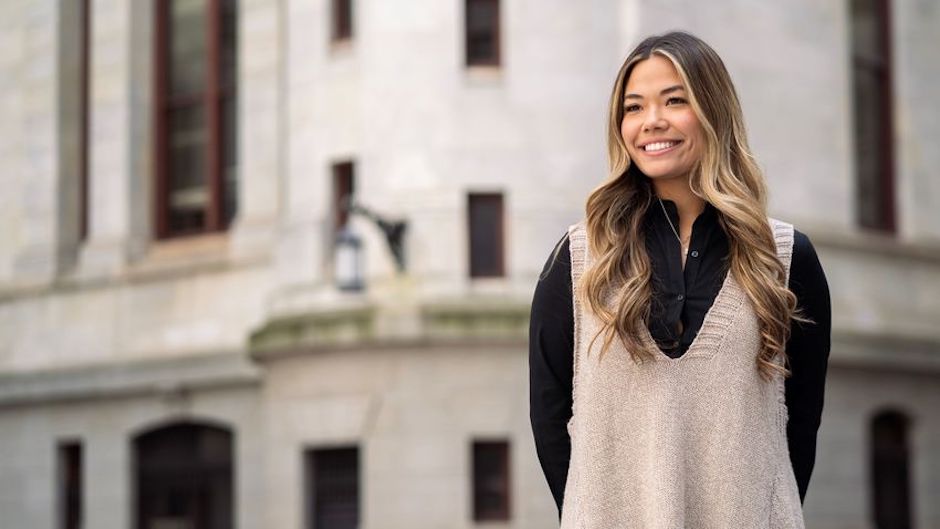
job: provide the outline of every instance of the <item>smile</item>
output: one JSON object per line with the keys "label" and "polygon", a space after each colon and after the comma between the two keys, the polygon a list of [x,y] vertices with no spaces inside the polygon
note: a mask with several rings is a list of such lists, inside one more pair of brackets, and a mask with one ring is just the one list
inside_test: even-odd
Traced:
{"label": "smile", "polygon": [[647,144],[642,147],[643,151],[649,154],[657,154],[666,152],[671,150],[675,147],[681,143],[681,141],[665,141],[661,142],[656,142]]}

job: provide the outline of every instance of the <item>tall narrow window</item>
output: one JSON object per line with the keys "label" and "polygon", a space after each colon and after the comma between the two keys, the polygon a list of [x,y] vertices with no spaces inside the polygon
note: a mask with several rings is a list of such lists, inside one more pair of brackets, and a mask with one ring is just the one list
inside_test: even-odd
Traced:
{"label": "tall narrow window", "polygon": [[236,0],[159,0],[157,15],[156,101],[157,189],[157,233],[159,237],[171,237],[226,229],[236,212],[237,162],[237,105]]}
{"label": "tall narrow window", "polygon": [[337,233],[344,227],[348,221],[349,213],[347,209],[349,202],[352,198],[354,190],[354,164],[351,160],[334,164],[332,168],[333,188],[334,231]]}
{"label": "tall narrow window", "polygon": [[233,480],[233,436],[227,428],[191,423],[175,423],[140,435],[133,441],[136,487],[136,525],[137,529],[168,528],[214,529],[234,527]]}
{"label": "tall narrow window", "polygon": [[91,5],[91,0],[80,0],[80,34],[79,97],[79,188],[79,241],[86,240],[88,233],[88,217],[89,213],[88,194],[89,158],[88,154],[89,144],[89,105],[90,101],[89,78],[91,15],[90,11]]}
{"label": "tall narrow window", "polygon": [[910,529],[911,525],[909,444],[908,439],[909,421],[904,414],[893,411],[886,411],[875,416],[871,424],[871,467],[872,503],[874,510],[875,528],[880,529]]}
{"label": "tall narrow window", "polygon": [[498,66],[500,62],[500,9],[499,0],[466,0],[465,9],[465,32],[466,62],[468,66],[481,65]]}
{"label": "tall narrow window", "polygon": [[866,228],[891,232],[895,231],[894,140],[891,62],[890,8],[888,0],[851,0],[851,36],[854,108],[854,128],[855,142],[857,218],[860,225]]}
{"label": "tall narrow window", "polygon": [[347,40],[353,38],[353,0],[331,0],[331,16],[332,20],[331,29],[331,40],[336,41]]}
{"label": "tall narrow window", "polygon": [[308,513],[306,526],[310,529],[355,529],[359,527],[360,516],[359,451],[357,447],[344,447],[340,448],[316,449],[307,451],[305,455]]}
{"label": "tall narrow window", "polygon": [[509,445],[507,441],[475,441],[472,446],[473,496],[473,513],[475,521],[508,521],[510,517],[510,486],[509,463]]}
{"label": "tall narrow window", "polygon": [[59,444],[57,450],[57,480],[58,520],[57,527],[64,529],[81,529],[83,525],[82,500],[82,446],[80,442],[65,442]]}
{"label": "tall narrow window", "polygon": [[504,224],[503,195],[495,192],[494,194],[470,194],[468,203],[469,231],[469,268],[471,277],[498,277],[504,275]]}

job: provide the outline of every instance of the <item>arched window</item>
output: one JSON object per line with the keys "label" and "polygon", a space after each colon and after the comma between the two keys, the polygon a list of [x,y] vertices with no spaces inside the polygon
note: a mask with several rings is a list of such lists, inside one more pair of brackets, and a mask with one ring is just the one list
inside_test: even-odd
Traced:
{"label": "arched window", "polygon": [[909,454],[909,441],[908,436],[910,421],[903,413],[895,411],[884,411],[874,416],[871,422],[871,473],[873,513],[876,529],[909,529],[911,525]]}
{"label": "arched window", "polygon": [[136,516],[138,529],[180,528],[191,529],[229,529],[233,527],[233,476],[232,459],[233,435],[228,429],[201,424],[187,423],[177,423],[140,434],[134,441],[134,462],[136,473]]}

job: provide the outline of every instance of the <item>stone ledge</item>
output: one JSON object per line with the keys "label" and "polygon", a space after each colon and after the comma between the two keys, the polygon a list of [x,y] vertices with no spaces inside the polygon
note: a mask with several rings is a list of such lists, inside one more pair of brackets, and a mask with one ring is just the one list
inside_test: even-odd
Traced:
{"label": "stone ledge", "polygon": [[9,373],[0,375],[0,408],[53,402],[149,395],[175,395],[189,391],[214,388],[253,385],[260,382],[260,372],[241,352],[151,360],[130,360],[120,363],[77,368],[21,373]]}
{"label": "stone ledge", "polygon": [[918,373],[933,375],[940,373],[940,337],[915,337],[908,335],[847,330],[834,330],[832,334],[832,353],[830,357],[830,364],[836,366],[899,372]]}
{"label": "stone ledge", "polygon": [[487,300],[467,302],[433,302],[413,307],[381,306],[371,304],[319,312],[313,311],[274,318],[252,333],[249,344],[252,360],[263,362],[275,358],[325,350],[378,349],[443,345],[498,344],[525,345],[528,335],[529,306],[516,302]]}
{"label": "stone ledge", "polygon": [[424,305],[421,310],[421,318],[426,334],[431,338],[472,339],[513,338],[527,338],[530,307],[509,300],[502,302],[488,300],[483,302],[471,303],[440,303]]}
{"label": "stone ledge", "polygon": [[339,346],[372,341],[375,337],[376,308],[372,306],[341,308],[328,311],[303,313],[276,317],[251,333],[249,340],[249,348],[252,358],[258,359],[279,351],[315,348],[325,346]]}

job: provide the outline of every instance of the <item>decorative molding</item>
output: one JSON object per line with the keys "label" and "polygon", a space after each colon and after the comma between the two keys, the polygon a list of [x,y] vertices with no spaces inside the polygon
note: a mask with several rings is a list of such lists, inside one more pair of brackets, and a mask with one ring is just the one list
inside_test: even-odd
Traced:
{"label": "decorative molding", "polygon": [[130,360],[120,363],[76,368],[20,373],[8,373],[0,375],[0,408],[68,401],[159,395],[170,397],[181,395],[190,391],[224,387],[252,386],[261,382],[260,370],[250,362],[242,352],[230,352],[154,360]]}
{"label": "decorative molding", "polygon": [[834,366],[860,368],[885,371],[910,372],[934,375],[940,373],[940,337],[918,337],[884,332],[880,333],[849,330],[834,330],[832,334],[832,351],[829,363]]}

